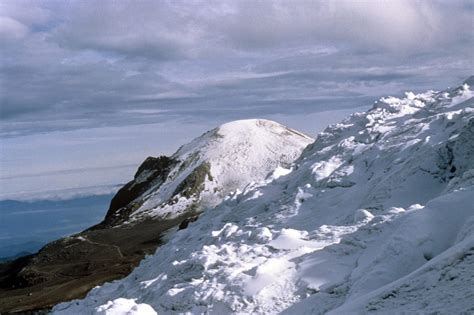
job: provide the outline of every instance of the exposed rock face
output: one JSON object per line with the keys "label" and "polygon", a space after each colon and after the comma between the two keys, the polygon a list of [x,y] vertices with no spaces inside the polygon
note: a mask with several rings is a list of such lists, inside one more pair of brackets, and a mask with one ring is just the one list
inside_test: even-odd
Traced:
{"label": "exposed rock face", "polygon": [[196,220],[202,211],[219,203],[229,192],[243,188],[252,182],[261,181],[278,166],[289,167],[302,151],[313,139],[277,123],[265,120],[248,120],[229,123],[208,132],[182,147],[172,156],[149,157],[141,164],[132,180],[119,190],[112,200],[106,216],[102,222],[78,234],[52,242],[35,254],[0,266],[0,313],[7,311],[23,311],[50,307],[59,302],[82,297],[92,288],[102,283],[127,276],[146,254],[151,254],[163,241],[163,235],[177,229],[183,229]]}
{"label": "exposed rock face", "polygon": [[204,190],[204,184],[207,179],[211,181],[213,180],[212,176],[210,172],[210,163],[204,162],[193,170],[176,188],[173,194],[173,196],[181,195],[187,198],[194,196],[199,197],[200,193]]}
{"label": "exposed rock face", "polygon": [[166,156],[161,156],[159,157],[148,157],[140,166],[134,177],[134,179],[121,188],[113,198],[105,218],[97,227],[110,227],[122,223],[129,218],[130,214],[139,207],[141,206],[141,200],[133,202],[148,190],[156,185],[159,189],[160,184],[164,182],[173,166],[176,165],[177,161]]}

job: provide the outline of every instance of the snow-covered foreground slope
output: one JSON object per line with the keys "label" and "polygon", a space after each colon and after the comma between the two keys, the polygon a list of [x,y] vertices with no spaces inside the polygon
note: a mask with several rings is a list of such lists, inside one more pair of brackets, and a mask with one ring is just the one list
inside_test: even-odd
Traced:
{"label": "snow-covered foreground slope", "polygon": [[255,184],[229,197],[217,207],[206,211],[197,222],[178,232],[152,256],[148,257],[125,279],[104,285],[91,291],[85,299],[57,305],[53,310],[55,314],[139,314],[209,313],[214,314],[239,313],[336,314],[413,312],[474,313],[474,108],[473,93],[466,84],[446,92],[409,93],[402,99],[390,97],[379,100],[370,111],[353,115],[341,123],[329,127],[306,149],[289,175],[269,177],[266,183]]}

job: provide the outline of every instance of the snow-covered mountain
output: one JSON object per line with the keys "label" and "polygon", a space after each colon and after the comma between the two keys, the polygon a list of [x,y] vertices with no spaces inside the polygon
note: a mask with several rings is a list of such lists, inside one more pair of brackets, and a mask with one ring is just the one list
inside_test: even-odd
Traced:
{"label": "snow-covered mountain", "polygon": [[217,205],[231,192],[239,192],[247,186],[264,181],[270,176],[275,177],[290,171],[292,163],[298,158],[306,146],[315,140],[310,137],[272,121],[254,119],[237,121],[225,124],[206,133],[180,148],[173,156],[149,157],[140,166],[133,180],[124,186],[113,198],[106,216],[102,222],[79,233],[52,242],[46,245],[37,253],[0,266],[0,313],[26,311],[51,307],[60,302],[83,296],[92,288],[107,281],[125,277],[148,254],[152,253],[170,237],[175,230],[183,229],[203,211]]}
{"label": "snow-covered mountain", "polygon": [[186,212],[198,212],[203,208],[210,208],[220,203],[228,193],[245,188],[248,184],[263,181],[274,169],[283,170],[290,168],[292,163],[299,157],[303,149],[315,139],[273,121],[261,119],[250,119],[230,122],[207,132],[181,148],[170,157],[149,158],[143,162],[132,181],[122,188],[114,198],[105,220],[106,225],[125,224],[151,218],[156,219],[167,219],[179,216]]}
{"label": "snow-covered mountain", "polygon": [[460,87],[441,92],[430,91],[420,94],[406,93],[406,98],[384,97],[367,112],[354,114],[340,123],[328,127],[302,154],[291,171],[283,177],[274,176],[227,197],[223,203],[203,213],[200,218],[185,229],[173,234],[168,242],[147,258],[127,278],[95,288],[83,299],[57,305],[53,310],[53,314],[150,314],[199,313],[222,314],[232,313],[339,314],[413,312],[474,313],[474,177],[474,102],[470,79]]}

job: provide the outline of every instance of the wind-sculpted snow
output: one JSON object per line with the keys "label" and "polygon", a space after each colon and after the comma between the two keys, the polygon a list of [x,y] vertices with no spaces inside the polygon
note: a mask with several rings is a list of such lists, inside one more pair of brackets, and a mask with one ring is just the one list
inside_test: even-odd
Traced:
{"label": "wind-sculpted snow", "polygon": [[288,172],[279,168],[264,183],[254,184],[227,197],[222,204],[205,212],[200,219],[177,233],[152,256],[148,257],[127,278],[95,288],[85,299],[61,304],[54,308],[54,314],[114,314],[137,313],[146,306],[160,314],[193,313],[227,314],[236,313],[335,314],[413,312],[474,313],[474,130],[474,114],[472,93],[467,83],[459,88],[444,92],[409,93],[402,99],[392,97],[380,99],[367,113],[357,113],[340,123],[329,127],[308,147]]}

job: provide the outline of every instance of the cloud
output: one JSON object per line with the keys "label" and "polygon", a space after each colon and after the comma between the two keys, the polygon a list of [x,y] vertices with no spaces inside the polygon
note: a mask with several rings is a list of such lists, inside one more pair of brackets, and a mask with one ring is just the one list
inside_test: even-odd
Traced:
{"label": "cloud", "polygon": [[[81,186],[91,193],[90,187],[114,185],[131,177],[134,167],[119,167],[139,163],[146,155],[170,154],[179,146],[205,131],[230,120],[257,117],[275,119],[313,135],[327,124],[360,107],[365,108],[380,96],[400,94],[407,90],[441,89],[460,82],[473,73],[473,9],[472,1],[268,1],[116,1],[35,1],[0,1],[0,139],[2,147],[0,185],[5,195],[28,198],[35,194],[45,197],[44,183],[49,182],[49,189],[70,189],[59,194],[74,193]],[[43,176],[19,176],[39,173]],[[79,168],[91,171],[73,172]]]}
{"label": "cloud", "polygon": [[11,40],[17,40],[25,37],[28,31],[27,27],[18,21],[9,17],[0,16],[0,42],[5,42]]}
{"label": "cloud", "polygon": [[278,1],[261,1],[250,3],[243,1],[104,1],[99,2],[85,1],[11,1],[0,4],[0,37],[5,41],[0,56],[0,118],[3,122],[0,132],[8,136],[50,130],[85,128],[98,125],[138,124],[181,119],[196,121],[205,117],[221,117],[229,120],[244,116],[272,114],[291,114],[359,106],[382,95],[401,93],[405,89],[442,88],[461,80],[472,74],[473,8],[469,1]]}
{"label": "cloud", "polygon": [[[92,5],[87,2],[77,2],[70,6],[63,8],[62,12],[68,17],[67,23],[63,23],[57,26],[52,33],[52,38],[62,46],[73,49],[92,49],[127,56],[133,58],[139,57],[162,61],[173,60],[181,58],[190,57],[192,48],[201,38],[200,25],[193,24],[191,20],[181,14],[181,8],[166,2],[142,1],[104,1],[96,2]],[[181,3],[184,8],[185,3]]]}
{"label": "cloud", "polygon": [[[472,15],[461,7],[448,3],[436,1],[410,1],[406,0],[392,1],[358,1],[342,0],[330,2],[326,1],[266,2],[259,2],[258,6],[249,6],[244,2],[237,2],[239,7],[227,23],[220,21],[224,27],[230,27],[230,37],[238,43],[248,46],[289,44],[305,42],[320,43],[330,43],[335,45],[350,46],[367,51],[380,49],[392,52],[408,53],[412,52],[427,51],[435,45],[460,42],[464,38],[465,30],[472,25]],[[452,19],[453,14],[458,19]]]}
{"label": "cloud", "polygon": [[410,53],[430,50],[434,46],[444,44],[455,44],[466,39],[465,33],[472,25],[472,10],[466,9],[468,2],[424,1],[401,0],[397,1],[308,1],[299,0],[295,1],[261,1],[250,3],[243,1],[201,1],[197,2],[147,1],[103,1],[91,3],[87,1],[75,2],[60,6],[64,22],[57,25],[52,35],[55,41],[68,48],[101,50],[131,57],[140,57],[164,61],[177,59],[229,54],[235,50],[243,52],[280,47],[291,47],[304,45],[332,45],[356,48],[365,51],[381,50],[399,53]]}
{"label": "cloud", "polygon": [[435,45],[457,43],[465,39],[467,30],[472,24],[472,10],[469,1],[360,1],[341,0],[336,2],[318,1],[258,1],[251,4],[241,1],[207,1],[187,2],[165,1],[113,1],[105,0],[100,2],[82,1],[60,2],[14,2],[3,4],[2,9],[6,15],[32,28],[48,30],[51,39],[63,47],[80,50],[85,49],[97,50],[127,56],[133,58],[140,57],[162,61],[227,54],[236,50],[242,52],[279,47],[292,47],[304,45],[335,45],[356,47],[365,51],[378,49],[405,53],[428,51]]}

